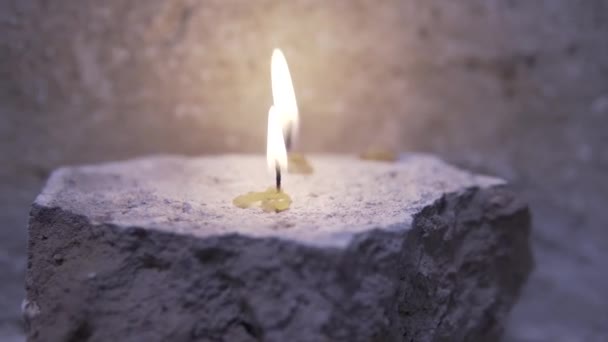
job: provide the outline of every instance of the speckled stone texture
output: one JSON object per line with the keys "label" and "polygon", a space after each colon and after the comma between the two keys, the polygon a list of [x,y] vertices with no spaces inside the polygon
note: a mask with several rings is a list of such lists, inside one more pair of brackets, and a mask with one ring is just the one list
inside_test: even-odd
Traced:
{"label": "speckled stone texture", "polygon": [[362,161],[350,156],[311,156],[316,172],[311,176],[291,175],[284,176],[284,186],[295,202],[289,211],[277,214],[233,207],[230,199],[244,192],[264,188],[274,179],[266,173],[264,157],[239,155],[195,158],[164,156],[98,165],[58,169],[52,176],[32,207],[30,223],[29,260],[25,309],[30,341],[346,341],[493,341],[501,334],[504,321],[531,269],[532,261],[529,246],[530,219],[527,206],[499,179],[472,174],[453,167],[430,155],[403,155],[399,163]]}
{"label": "speckled stone texture", "polygon": [[276,45],[283,49],[289,62],[302,115],[301,149],[305,151],[357,153],[373,144],[393,145],[399,151],[428,151],[465,168],[500,176],[522,192],[534,212],[533,248],[538,265],[515,310],[507,334],[509,342],[608,342],[608,248],[608,130],[608,0],[491,1],[487,0],[334,0],[202,0],[90,1],[0,0],[0,221],[0,341],[19,341],[20,315],[26,259],[28,209],[52,170],[62,165],[93,163],[159,153],[193,154],[264,151],[266,113],[271,102],[268,54]]}

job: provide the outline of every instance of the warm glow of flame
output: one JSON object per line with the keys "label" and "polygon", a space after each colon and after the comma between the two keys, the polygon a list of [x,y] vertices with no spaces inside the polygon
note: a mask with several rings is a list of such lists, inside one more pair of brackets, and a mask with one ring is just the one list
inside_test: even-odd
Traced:
{"label": "warm glow of flame", "polygon": [[269,171],[275,172],[277,166],[279,166],[282,171],[287,171],[288,164],[287,157],[287,153],[279,114],[275,106],[271,106],[269,110],[268,117],[267,144],[267,160]]}
{"label": "warm glow of flame", "polygon": [[298,109],[292,81],[288,65],[284,55],[280,49],[274,49],[271,60],[271,76],[273,100],[274,106],[279,114],[281,127],[282,125],[283,134],[291,134],[292,141],[297,138],[299,122]]}

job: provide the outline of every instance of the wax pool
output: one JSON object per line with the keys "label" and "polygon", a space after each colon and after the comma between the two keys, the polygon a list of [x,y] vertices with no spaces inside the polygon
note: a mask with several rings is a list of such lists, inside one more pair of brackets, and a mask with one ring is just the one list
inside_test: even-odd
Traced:
{"label": "wax pool", "polygon": [[280,212],[289,209],[292,202],[290,196],[286,193],[273,187],[269,187],[266,191],[260,192],[250,192],[246,194],[238,196],[232,201],[234,205],[240,208],[248,208],[259,205],[264,212]]}
{"label": "wax pool", "polygon": [[289,162],[288,167],[288,172],[296,174],[309,174],[313,173],[313,168],[310,163],[303,154],[295,153],[289,153],[288,158]]}

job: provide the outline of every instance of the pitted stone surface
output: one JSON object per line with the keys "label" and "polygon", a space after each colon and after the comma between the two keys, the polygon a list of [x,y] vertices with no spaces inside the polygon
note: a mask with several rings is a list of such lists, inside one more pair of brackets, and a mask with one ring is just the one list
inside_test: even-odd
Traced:
{"label": "pitted stone surface", "polygon": [[311,160],[317,171],[311,175],[284,175],[283,188],[294,200],[291,210],[278,214],[267,214],[258,209],[241,210],[233,207],[232,198],[249,191],[261,191],[274,184],[274,176],[267,172],[265,159],[259,156],[247,155],[195,158],[169,156],[75,168],[60,169],[52,176],[36,203],[48,207],[58,207],[98,222],[111,223],[120,226],[140,226],[204,237],[228,233],[237,233],[249,236],[266,236],[304,241],[313,245],[345,245],[355,234],[374,228],[404,230],[408,228],[412,215],[446,193],[473,186],[486,187],[502,183],[499,179],[475,175],[455,168],[432,156],[404,156],[401,163],[387,163],[359,160],[353,156],[312,156]]}
{"label": "pitted stone surface", "polygon": [[231,199],[244,192],[262,189],[273,183],[262,157],[240,155],[197,158],[161,156],[107,164],[59,169],[53,174],[33,206],[30,224],[29,265],[27,281],[27,304],[40,310],[28,318],[30,341],[106,341],[111,339],[158,341],[472,341],[499,337],[506,315],[514,303],[532,266],[528,242],[529,218],[527,207],[498,179],[473,174],[455,168],[430,155],[405,155],[398,163],[365,162],[349,156],[310,156],[316,171],[312,176],[286,175],[283,186],[295,201],[289,211],[277,214],[233,207]]}

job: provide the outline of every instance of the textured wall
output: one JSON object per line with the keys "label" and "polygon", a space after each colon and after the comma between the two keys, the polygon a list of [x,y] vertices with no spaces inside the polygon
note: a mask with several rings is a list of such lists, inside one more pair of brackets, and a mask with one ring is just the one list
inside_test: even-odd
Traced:
{"label": "textured wall", "polygon": [[597,270],[606,258],[608,215],[604,208],[608,200],[608,6],[607,0],[570,1],[566,0],[525,1],[473,0],[301,1],[149,0],[142,3],[124,0],[90,1],[0,0],[0,163],[0,219],[0,266],[10,271],[0,273],[0,305],[11,309],[0,311],[0,326],[14,326],[21,285],[17,280],[23,268],[26,214],[30,203],[50,170],[58,165],[124,158],[136,155],[163,152],[196,154],[235,151],[264,151],[266,117],[270,99],[269,60],[272,47],[282,47],[289,61],[302,115],[301,149],[312,151],[357,151],[373,144],[408,150],[435,152],[452,161],[506,177],[520,185],[532,201],[536,215],[537,271],[527,298],[516,311],[512,335],[532,339],[541,332],[553,339],[589,334],[587,339],[607,335],[608,301],[602,287],[608,287],[608,279]]}

